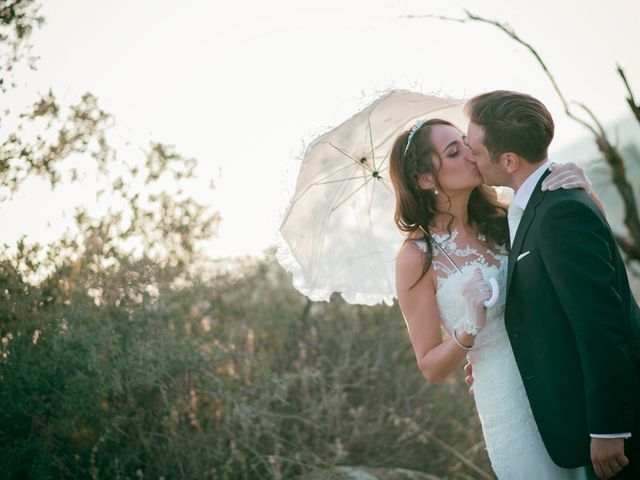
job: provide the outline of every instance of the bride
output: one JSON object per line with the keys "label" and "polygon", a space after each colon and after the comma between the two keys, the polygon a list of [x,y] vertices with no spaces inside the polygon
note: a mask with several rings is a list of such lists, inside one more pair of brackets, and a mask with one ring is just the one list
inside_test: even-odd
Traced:
{"label": "bride", "polygon": [[[580,479],[584,473],[557,467],[548,456],[537,429],[504,325],[504,313],[509,236],[506,205],[499,203],[496,191],[482,183],[482,178],[474,163],[468,161],[462,133],[452,124],[444,120],[434,119],[419,123],[396,139],[391,155],[390,174],[396,197],[395,223],[407,236],[396,257],[396,287],[399,304],[406,322],[419,369],[427,380],[433,383],[441,383],[458,368],[466,357],[473,364],[474,396],[489,457],[499,479]],[[554,165],[552,174],[546,179],[543,188],[588,188],[589,181],[575,164]],[[496,278],[500,293],[496,305],[486,308],[483,303],[492,295],[487,280]],[[447,338],[443,340],[442,329],[446,330]]]}

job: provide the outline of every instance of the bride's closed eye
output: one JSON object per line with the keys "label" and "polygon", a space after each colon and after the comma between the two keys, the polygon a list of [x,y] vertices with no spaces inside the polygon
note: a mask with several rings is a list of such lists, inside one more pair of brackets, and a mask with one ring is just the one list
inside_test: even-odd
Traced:
{"label": "bride's closed eye", "polygon": [[461,143],[459,139],[455,139],[446,145],[441,151],[444,155],[444,156],[448,158],[452,158],[457,157],[460,153],[461,148],[460,147]]}

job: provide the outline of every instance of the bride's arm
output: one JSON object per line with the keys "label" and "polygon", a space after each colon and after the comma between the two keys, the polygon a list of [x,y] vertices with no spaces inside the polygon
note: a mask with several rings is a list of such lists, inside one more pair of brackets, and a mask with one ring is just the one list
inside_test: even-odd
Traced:
{"label": "bride's arm", "polygon": [[[461,362],[465,359],[467,351],[457,345],[452,337],[443,341],[441,331],[441,320],[437,306],[435,292],[435,274],[432,268],[416,283],[422,273],[424,253],[419,250],[412,242],[407,242],[400,250],[396,259],[396,287],[399,304],[408,328],[410,338],[419,368],[425,378],[432,383],[441,383],[460,366]],[[465,345],[473,345],[475,337],[465,332],[458,332],[458,339]]]}

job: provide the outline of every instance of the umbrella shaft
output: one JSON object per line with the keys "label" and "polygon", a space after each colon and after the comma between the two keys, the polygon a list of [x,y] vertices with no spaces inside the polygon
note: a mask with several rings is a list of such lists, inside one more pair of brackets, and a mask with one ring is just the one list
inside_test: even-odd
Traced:
{"label": "umbrella shaft", "polygon": [[425,234],[437,247],[445,256],[459,273],[462,273],[461,269],[458,266],[455,262],[447,253],[441,245],[421,226],[419,226],[419,227]]}

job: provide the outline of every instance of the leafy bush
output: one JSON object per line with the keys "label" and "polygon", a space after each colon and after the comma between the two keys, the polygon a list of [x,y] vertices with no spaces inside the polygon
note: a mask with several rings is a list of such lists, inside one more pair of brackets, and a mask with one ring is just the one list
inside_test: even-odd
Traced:
{"label": "leafy bush", "polygon": [[[0,251],[0,471],[5,479],[143,478],[226,479],[287,478],[341,464],[414,468],[450,478],[466,478],[474,474],[458,460],[465,457],[485,470],[489,469],[473,404],[460,375],[441,387],[428,386],[417,369],[399,308],[350,306],[339,300],[315,305],[292,289],[290,280],[267,253],[266,259],[238,261],[225,270],[203,259],[199,244],[214,235],[220,216],[192,198],[196,161],[181,156],[170,146],[151,141],[143,159],[125,155],[112,145],[113,116],[101,109],[95,96],[87,92],[73,105],[60,105],[54,92],[46,92],[24,112],[3,111],[3,127],[13,114],[0,146],[0,201],[8,199],[33,177],[47,180],[53,189],[78,183],[90,173],[100,187],[96,195],[106,210],[93,217],[88,206],[76,209],[74,230],[46,247],[19,242]],[[30,33],[43,23],[37,0],[23,0],[0,3],[0,95],[16,88],[16,67],[35,67],[36,59],[30,57]]]}
{"label": "leafy bush", "polygon": [[336,464],[405,467],[453,478],[466,478],[470,472],[437,439],[443,440],[485,469],[489,469],[471,397],[467,395],[461,374],[443,386],[428,386],[418,371],[398,307],[353,307],[339,300],[313,305],[291,288],[286,274],[269,259],[253,261],[205,280],[201,273],[187,274],[184,267],[163,266],[144,258],[113,257],[111,268],[92,268],[95,251],[64,262],[43,281],[31,286],[20,272],[35,262],[36,250],[24,247],[15,258],[4,258],[0,266],[0,326],[3,338],[0,371],[0,440],[3,447],[0,469],[12,478],[286,478]]}

